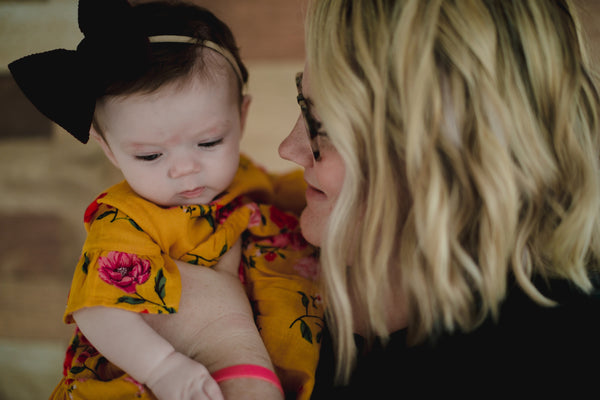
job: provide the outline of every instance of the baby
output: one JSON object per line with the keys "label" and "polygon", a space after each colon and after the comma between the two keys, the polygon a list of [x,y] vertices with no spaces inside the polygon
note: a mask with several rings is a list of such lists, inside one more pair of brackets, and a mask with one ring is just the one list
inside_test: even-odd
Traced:
{"label": "baby", "polygon": [[[125,180],[102,193],[87,209],[84,218],[88,235],[74,275],[64,320],[78,325],[66,355],[64,377],[51,398],[136,398],[222,399],[218,383],[241,377],[271,382],[276,388],[273,398],[283,397],[280,378],[286,391],[299,398],[310,397],[319,350],[322,311],[316,286],[307,272],[316,269],[315,250],[300,237],[296,215],[286,212],[296,200],[281,186],[298,184],[297,179],[269,175],[240,153],[240,141],[251,98],[243,92],[248,76],[229,28],[206,9],[190,5],[156,2],[132,7],[124,0],[79,0],[79,24],[84,36],[76,51],[58,50],[28,56],[8,66],[22,90],[39,110],[85,144],[90,136],[97,140],[109,160],[122,171]],[[252,351],[245,353],[224,337],[199,333],[197,339],[205,350],[182,348],[169,332],[169,315],[179,312],[186,275],[177,260],[217,270],[245,281],[257,325],[269,356],[265,356],[251,334],[257,330],[252,319],[237,321],[238,341],[246,337]],[[198,315],[215,315],[214,322],[226,310],[212,309],[209,300],[190,305]],[[220,365],[234,359],[241,364]],[[238,269],[240,252],[243,262]]]}

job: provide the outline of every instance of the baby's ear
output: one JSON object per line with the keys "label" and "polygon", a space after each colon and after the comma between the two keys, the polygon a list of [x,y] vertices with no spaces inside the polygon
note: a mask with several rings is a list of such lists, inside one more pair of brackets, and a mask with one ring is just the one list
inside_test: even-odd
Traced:
{"label": "baby's ear", "polygon": [[105,139],[95,128],[93,125],[90,129],[90,136],[97,141],[100,145],[106,156],[112,163],[114,165],[119,168],[117,160]]}
{"label": "baby's ear", "polygon": [[244,95],[241,106],[240,111],[240,122],[241,128],[242,134],[244,130],[249,108],[252,98],[250,95]]}

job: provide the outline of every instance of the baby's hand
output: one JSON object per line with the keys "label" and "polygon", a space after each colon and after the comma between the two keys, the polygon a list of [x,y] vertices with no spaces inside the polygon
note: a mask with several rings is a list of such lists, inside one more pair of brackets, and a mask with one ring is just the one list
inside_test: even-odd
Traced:
{"label": "baby's hand", "polygon": [[152,372],[146,382],[146,384],[152,391],[157,398],[161,400],[222,400],[224,399],[219,386],[213,379],[208,371],[204,366],[177,352],[173,352]]}

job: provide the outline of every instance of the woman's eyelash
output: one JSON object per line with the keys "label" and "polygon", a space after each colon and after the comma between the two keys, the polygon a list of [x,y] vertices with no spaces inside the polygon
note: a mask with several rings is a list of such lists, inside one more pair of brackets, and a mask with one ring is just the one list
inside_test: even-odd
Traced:
{"label": "woman's eyelash", "polygon": [[322,125],[321,121],[318,120],[313,117],[314,121],[314,126],[316,131],[319,136],[327,136],[326,132],[322,130]]}
{"label": "woman's eyelash", "polygon": [[214,147],[222,143],[223,141],[223,139],[222,138],[217,140],[209,142],[201,143],[198,144],[199,147],[207,148]]}
{"label": "woman's eyelash", "polygon": [[159,158],[162,154],[158,153],[154,154],[146,155],[135,156],[136,159],[143,161],[153,161]]}

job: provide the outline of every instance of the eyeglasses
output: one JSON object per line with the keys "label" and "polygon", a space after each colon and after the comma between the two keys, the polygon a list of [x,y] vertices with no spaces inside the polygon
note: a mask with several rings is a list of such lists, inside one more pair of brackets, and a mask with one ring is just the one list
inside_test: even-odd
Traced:
{"label": "eyeglasses", "polygon": [[315,161],[319,161],[321,158],[318,140],[319,132],[322,124],[314,118],[310,111],[310,100],[306,100],[302,92],[302,86],[303,72],[296,73],[296,85],[298,90],[297,101],[300,107],[307,129],[307,131],[311,148]]}

